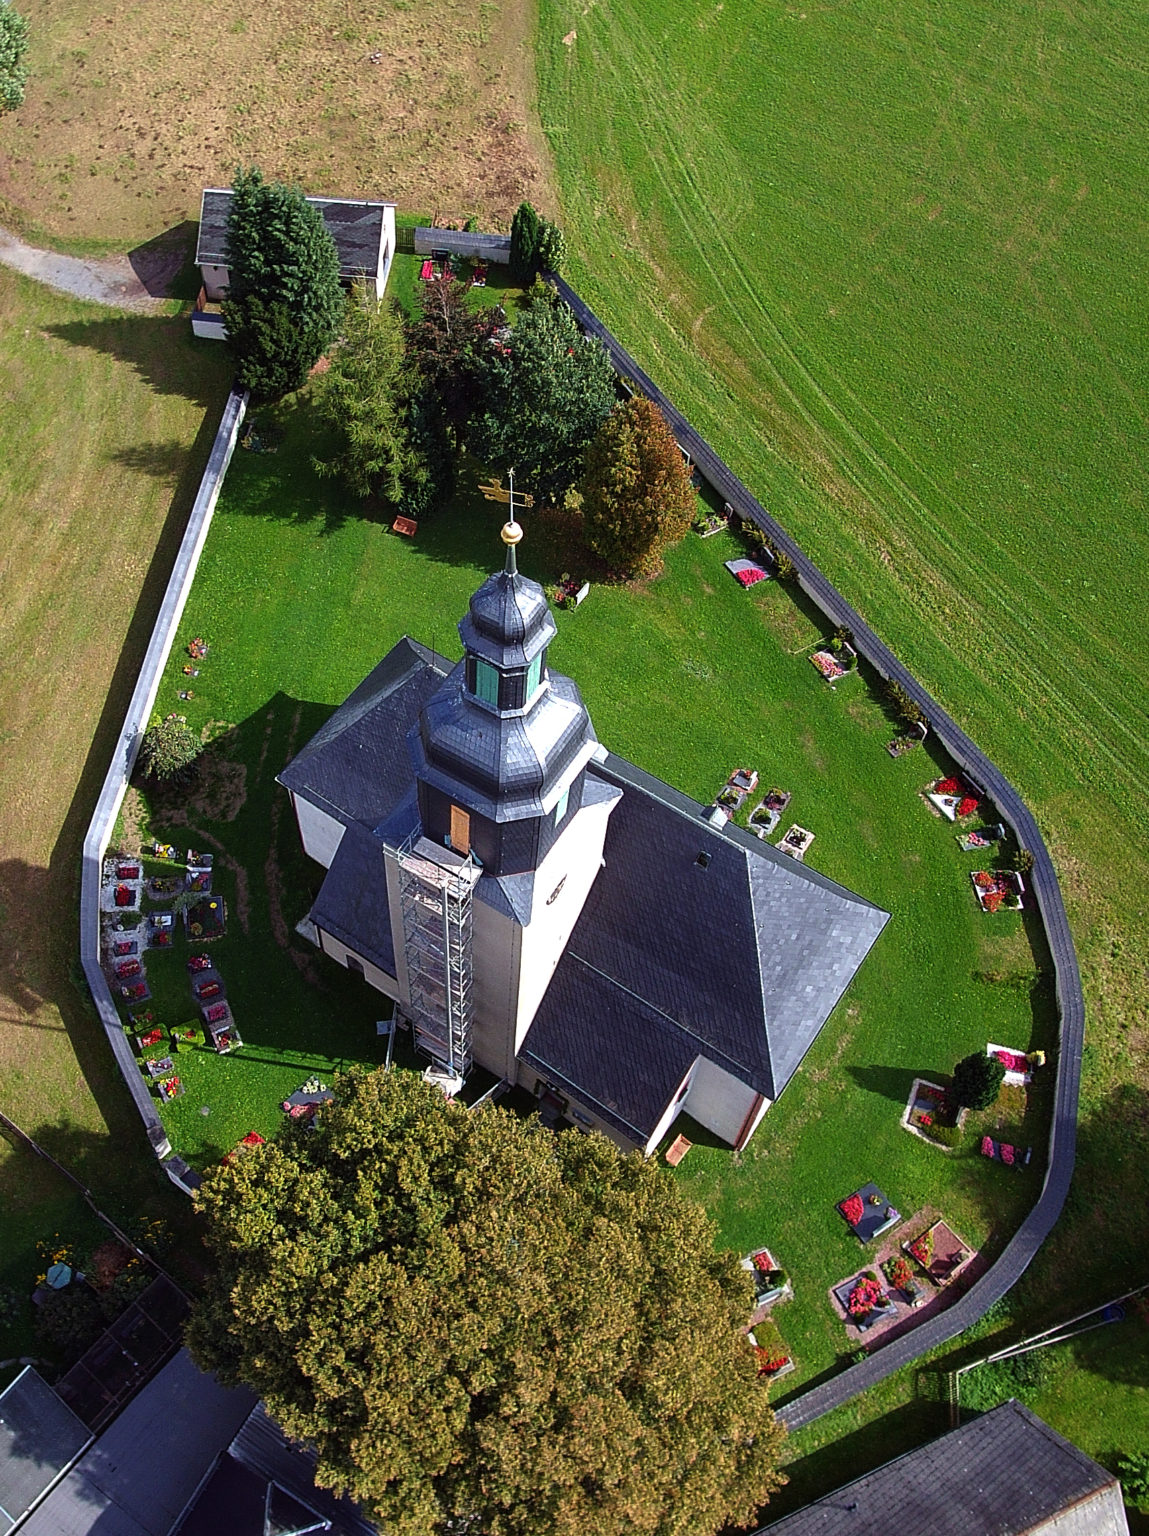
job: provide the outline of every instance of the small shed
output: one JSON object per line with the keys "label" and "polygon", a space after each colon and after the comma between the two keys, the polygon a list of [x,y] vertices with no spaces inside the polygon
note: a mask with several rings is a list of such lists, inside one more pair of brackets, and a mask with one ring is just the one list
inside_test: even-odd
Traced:
{"label": "small shed", "polygon": [[[348,286],[357,279],[364,279],[376,299],[383,296],[396,247],[395,203],[308,196],[306,201],[319,210],[337,248],[342,282]],[[206,298],[210,301],[221,300],[230,281],[227,230],[233,190],[212,188],[203,191],[195,261],[200,269]]]}
{"label": "small shed", "polygon": [[510,236],[504,235],[418,226],[414,233],[415,253],[426,257],[441,251],[460,258],[506,265],[510,260]]}

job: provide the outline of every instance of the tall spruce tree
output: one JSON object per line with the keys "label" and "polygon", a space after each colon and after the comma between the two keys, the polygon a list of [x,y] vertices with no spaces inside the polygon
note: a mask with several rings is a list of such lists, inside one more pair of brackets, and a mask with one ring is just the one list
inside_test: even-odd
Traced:
{"label": "tall spruce tree", "polygon": [[197,1199],[215,1266],[189,1320],[188,1343],[200,1365],[257,1391],[285,1432],[316,1447],[318,1482],[351,1493],[391,1536],[439,1536],[466,1530],[489,1536],[567,1536],[626,1531],[652,1536],[708,1536],[727,1523],[746,1524],[781,1481],[775,1469],[780,1439],[752,1351],[740,1330],[753,1304],[749,1280],[732,1256],[715,1253],[713,1225],[660,1168],[596,1135],[554,1134],[499,1107],[468,1114],[412,1073],[379,1071],[341,1076],[315,1131],[288,1124],[276,1140],[208,1173]]}
{"label": "tall spruce tree", "polygon": [[238,379],[258,401],[273,400],[302,386],[315,363],[334,339],[345,309],[336,248],[318,210],[308,204],[302,192],[275,182],[265,182],[259,169],[237,169],[228,224],[229,287],[222,307],[230,349],[235,359]]}
{"label": "tall spruce tree", "polygon": [[520,205],[512,220],[509,266],[512,278],[524,286],[532,280],[537,270],[538,246],[543,222],[533,206],[525,200]]}
{"label": "tall spruce tree", "polygon": [[515,326],[505,347],[484,349],[475,374],[481,404],[468,429],[467,446],[479,461],[501,471],[514,466],[522,488],[545,500],[559,503],[581,474],[584,450],[615,401],[615,377],[605,350],[596,338],[583,336],[568,306],[547,296],[532,304]]}
{"label": "tall spruce tree", "polygon": [[654,573],[661,567],[663,548],[685,536],[698,501],[683,456],[659,408],[645,397],[637,396],[615,405],[588,448],[582,485],[584,530],[589,547],[615,571],[625,575]]}

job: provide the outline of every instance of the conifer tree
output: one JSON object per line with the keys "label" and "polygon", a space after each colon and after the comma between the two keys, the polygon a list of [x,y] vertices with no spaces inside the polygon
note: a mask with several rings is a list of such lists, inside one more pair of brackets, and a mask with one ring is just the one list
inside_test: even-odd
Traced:
{"label": "conifer tree", "polygon": [[235,359],[239,381],[260,401],[273,400],[302,386],[313,366],[333,340],[344,314],[344,298],[339,279],[339,261],[335,246],[318,210],[308,203],[301,192],[276,182],[265,182],[258,169],[237,170],[228,222],[229,286],[222,307],[229,347]]}

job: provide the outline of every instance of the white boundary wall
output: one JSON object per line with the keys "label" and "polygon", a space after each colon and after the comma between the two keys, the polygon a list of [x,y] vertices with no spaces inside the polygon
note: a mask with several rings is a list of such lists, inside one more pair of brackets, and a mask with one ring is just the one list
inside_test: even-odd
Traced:
{"label": "white boundary wall", "polygon": [[99,902],[103,860],[158,693],[159,685],[192,584],[226,471],[231,459],[248,403],[248,393],[233,386],[196,496],[116,746],[83,845],[80,908],[80,958],[91,995],[113,1053],[157,1157],[168,1158],[173,1150],[127,1039],[101,963]]}

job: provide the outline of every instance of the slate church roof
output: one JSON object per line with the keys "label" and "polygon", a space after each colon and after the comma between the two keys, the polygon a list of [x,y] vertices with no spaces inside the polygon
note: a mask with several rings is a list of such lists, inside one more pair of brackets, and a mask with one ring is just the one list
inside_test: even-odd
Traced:
{"label": "slate church roof", "polygon": [[1046,1531],[1055,1536],[1129,1536],[1118,1479],[1014,1399],[976,1419],[842,1487],[763,1529],[758,1536],[888,1536],[892,1532],[929,1530],[930,1536],[1026,1536]]}
{"label": "slate church roof", "polygon": [[624,791],[608,823],[604,863],[520,1052],[524,1060],[571,1091],[630,1137],[646,1141],[695,1058],[701,1054],[773,1101],[781,1093],[884,926],[889,914],[736,827],[715,828],[703,819],[703,807],[615,755],[588,771]]}
{"label": "slate church roof", "polygon": [[[696,1056],[706,1057],[771,1100],[778,1098],[884,926],[889,914],[736,827],[715,828],[703,819],[703,806],[612,754],[587,766],[587,793],[594,798],[622,793],[608,823],[604,862],[519,1056],[634,1141],[646,1141]],[[443,681],[451,664],[409,639],[402,640],[280,775],[281,783],[339,820],[347,829],[310,915],[318,926],[391,976],[395,970],[382,852],[384,841],[400,842],[417,815],[407,735]],[[510,888],[526,876],[498,882],[482,878],[481,898],[529,911],[529,896]]]}

